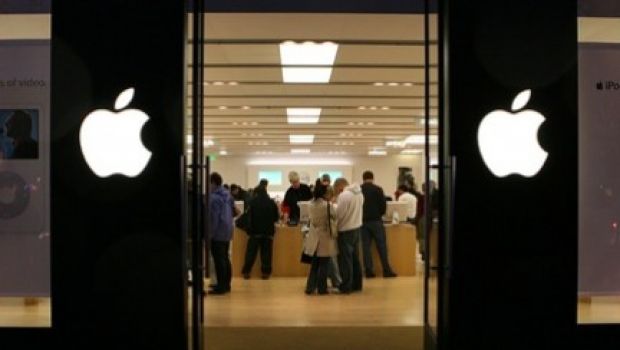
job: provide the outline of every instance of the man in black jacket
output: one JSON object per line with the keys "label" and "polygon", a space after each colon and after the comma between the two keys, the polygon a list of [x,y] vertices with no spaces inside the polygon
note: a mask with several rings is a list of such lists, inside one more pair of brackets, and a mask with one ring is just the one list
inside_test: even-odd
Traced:
{"label": "man in black jacket", "polygon": [[246,253],[242,273],[245,279],[249,279],[251,274],[252,268],[257,255],[258,250],[260,247],[262,279],[268,279],[272,271],[272,262],[273,240],[275,232],[275,224],[279,218],[279,212],[276,204],[269,196],[265,187],[259,186],[255,190],[255,196],[250,202],[248,209],[249,223],[249,237],[246,249]]}
{"label": "man in black jacket", "polygon": [[386,211],[386,200],[382,188],[374,184],[374,174],[370,171],[363,172],[363,179],[364,183],[361,187],[364,198],[363,209],[363,223],[361,229],[363,257],[366,278],[371,278],[375,277],[372,256],[370,248],[372,239],[375,240],[382,266],[384,279],[398,276],[392,270],[389,264],[387,250],[386,236],[382,218]]}

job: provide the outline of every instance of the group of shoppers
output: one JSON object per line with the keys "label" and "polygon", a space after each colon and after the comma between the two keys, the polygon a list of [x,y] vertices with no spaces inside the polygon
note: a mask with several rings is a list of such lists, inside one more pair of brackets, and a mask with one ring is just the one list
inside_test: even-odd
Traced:
{"label": "group of shoppers", "polygon": [[385,230],[382,219],[386,209],[385,197],[382,188],[374,184],[374,174],[367,170],[363,175],[364,182],[361,186],[355,183],[351,184],[344,178],[336,178],[332,190],[324,177],[314,185],[314,193],[309,212],[310,222],[309,232],[304,244],[304,254],[312,256],[311,267],[306,286],[305,294],[328,294],[327,283],[328,276],[336,267],[330,267],[330,258],[337,256],[337,266],[341,279],[335,287],[343,294],[362,291],[362,270],[359,254],[359,242],[361,236],[365,276],[372,279],[375,275],[370,247],[372,240],[376,242],[383,270],[383,277],[389,278],[397,276],[390,266],[388,258]]}
{"label": "group of shoppers", "polygon": [[[311,260],[311,266],[305,290],[306,294],[328,294],[327,277],[331,277],[332,285],[344,294],[362,291],[362,266],[360,262],[359,243],[361,238],[364,272],[366,279],[375,277],[371,248],[372,240],[376,243],[383,271],[383,278],[397,277],[389,263],[385,230],[382,219],[386,209],[386,200],[383,190],[374,183],[374,174],[366,170],[362,175],[363,185],[351,184],[344,178],[337,178],[332,186],[328,174],[317,180],[311,192],[310,187],[300,182],[299,176],[295,171],[289,174],[290,187],[285,196],[282,204],[291,219],[299,222],[299,201],[311,200],[309,212],[309,230],[304,242],[303,251]],[[278,205],[268,195],[266,181],[262,181],[250,194],[233,184],[228,191],[222,186],[222,176],[213,172],[210,176],[211,194],[208,205],[209,211],[208,235],[215,268],[216,282],[209,293],[216,294],[225,294],[229,292],[232,273],[229,252],[233,229],[233,219],[236,214],[234,199],[243,200],[247,222],[246,232],[249,236],[242,273],[245,279],[250,278],[250,272],[260,249],[262,278],[266,280],[270,276],[275,225],[279,219]]]}

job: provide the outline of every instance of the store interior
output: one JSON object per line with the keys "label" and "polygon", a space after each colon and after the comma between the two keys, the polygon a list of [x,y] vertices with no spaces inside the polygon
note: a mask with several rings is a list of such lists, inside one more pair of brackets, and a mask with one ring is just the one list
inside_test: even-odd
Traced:
{"label": "store interior", "polygon": [[[269,180],[268,193],[279,204],[289,186],[288,173],[293,170],[300,174],[301,182],[310,185],[324,173],[330,174],[332,181],[341,176],[361,185],[363,172],[369,170],[375,174],[375,183],[383,188],[386,196],[394,197],[401,174],[407,173],[419,190],[425,181],[424,16],[419,14],[397,15],[362,14],[240,13],[228,14],[205,14],[204,149],[210,160],[210,170],[221,174],[225,183],[252,190],[263,177]],[[260,260],[255,261],[252,278],[242,279],[241,270],[247,239],[245,232],[239,229],[234,232],[231,255],[234,278],[230,295],[205,298],[206,336],[214,347],[237,348],[236,338],[225,334],[244,332],[287,330],[293,334],[305,327],[320,338],[326,327],[336,327],[361,342],[369,341],[362,335],[384,330],[393,340],[384,339],[389,345],[421,348],[424,319],[424,263],[419,253],[413,225],[403,221],[386,225],[389,261],[398,278],[381,278],[381,265],[375,255],[377,278],[365,279],[362,293],[343,295],[332,289],[327,297],[304,295],[308,267],[298,262],[303,238],[300,225],[291,227],[282,221],[277,224],[274,240],[273,273],[267,281],[260,278]],[[436,17],[432,15],[430,25],[430,102],[431,162],[437,163],[437,68]],[[187,147],[191,148],[193,141],[188,128]]]}
{"label": "store interior", "polygon": [[[370,14],[211,13],[206,15],[205,74],[204,149],[210,160],[211,170],[219,172],[226,183],[252,189],[266,173],[273,177],[268,191],[276,200],[288,187],[287,173],[295,169],[310,183],[325,171],[360,183],[363,171],[373,170],[377,184],[390,196],[396,190],[400,168],[409,168],[417,186],[425,182],[424,135],[424,37],[423,16]],[[268,280],[239,278],[239,266],[233,266],[233,292],[226,296],[205,298],[206,334],[216,344],[231,345],[240,339],[234,335],[241,329],[251,332],[290,332],[291,342],[303,327],[342,327],[342,331],[354,334],[362,341],[367,341],[365,327],[379,327],[389,337],[410,337],[408,341],[419,341],[424,320],[424,264],[418,253],[414,238],[404,249],[396,243],[389,249],[395,253],[390,259],[403,259],[402,264],[411,267],[412,272],[400,272],[396,279],[377,278],[365,281],[364,293],[348,296],[308,297],[302,292],[305,281],[303,266],[296,276],[274,276]],[[50,298],[3,294],[0,298],[0,327],[49,327],[51,323]],[[0,14],[0,40],[51,39],[50,15]],[[620,323],[620,297],[616,295],[579,295],[578,323]],[[616,18],[579,18],[579,43],[620,44],[620,20]],[[301,43],[307,41],[337,44],[330,60],[312,64],[283,63],[282,45],[288,42]],[[437,36],[435,16],[431,16],[430,77],[430,164],[437,163]],[[313,82],[285,82],[283,69],[287,65],[316,71],[298,75]],[[187,128],[185,137],[188,153],[191,147],[191,96],[188,96]],[[299,252],[295,246],[282,256],[293,264]],[[240,242],[232,248],[243,249],[243,232],[235,232]],[[191,75],[192,63],[188,62],[188,92],[192,87]],[[191,37],[187,46],[187,57],[191,59]],[[431,299],[429,317],[434,315]],[[431,171],[431,181],[437,176]]]}

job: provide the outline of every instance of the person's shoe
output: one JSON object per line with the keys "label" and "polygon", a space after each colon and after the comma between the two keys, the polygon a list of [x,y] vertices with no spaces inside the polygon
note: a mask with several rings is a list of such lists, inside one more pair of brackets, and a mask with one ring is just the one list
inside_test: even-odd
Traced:
{"label": "person's shoe", "polygon": [[268,274],[262,274],[261,278],[264,280],[268,280],[270,277],[270,275]]}
{"label": "person's shoe", "polygon": [[243,277],[245,280],[249,280],[251,276],[249,273],[245,273],[244,272]]}
{"label": "person's shoe", "polygon": [[383,277],[386,278],[393,278],[397,277],[397,274],[392,271],[387,271],[389,272],[384,273]]}
{"label": "person's shoe", "polygon": [[313,293],[314,292],[310,290],[306,290],[303,292],[307,295],[312,295]]}
{"label": "person's shoe", "polygon": [[366,278],[375,278],[376,276],[374,272],[366,272],[365,275]]}
{"label": "person's shoe", "polygon": [[322,291],[318,291],[318,294],[321,295],[327,295],[330,293],[326,290]]}
{"label": "person's shoe", "polygon": [[347,295],[351,294],[352,291],[346,290],[340,290],[339,289],[338,294]]}

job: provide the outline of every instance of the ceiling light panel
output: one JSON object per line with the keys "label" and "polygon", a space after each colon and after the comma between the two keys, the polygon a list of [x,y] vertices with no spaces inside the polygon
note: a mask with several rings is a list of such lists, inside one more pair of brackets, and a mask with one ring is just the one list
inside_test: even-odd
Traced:
{"label": "ceiling light panel", "polygon": [[289,139],[291,144],[312,144],[314,140],[314,135],[309,135],[305,134],[307,135],[289,135]]}
{"label": "ceiling light panel", "polygon": [[319,122],[321,112],[322,108],[287,108],[287,120],[289,124],[315,124]]}
{"label": "ceiling light panel", "polygon": [[383,156],[387,155],[387,151],[383,150],[379,150],[375,149],[376,150],[370,150],[368,153],[369,156]]}
{"label": "ceiling light panel", "polygon": [[338,44],[331,42],[317,43],[309,41],[301,43],[296,43],[292,41],[286,41],[280,44],[280,56],[282,65],[317,65],[330,66],[334,63],[338,48]]}
{"label": "ceiling light panel", "polygon": [[[338,45],[332,42],[317,43],[311,42],[296,43],[291,41],[287,41],[279,44],[283,79],[284,83],[329,83],[331,76],[332,68],[338,49]],[[326,67],[289,67],[299,65],[324,66]]]}
{"label": "ceiling light panel", "polygon": [[308,154],[310,153],[310,149],[292,149],[290,150],[291,154]]}

